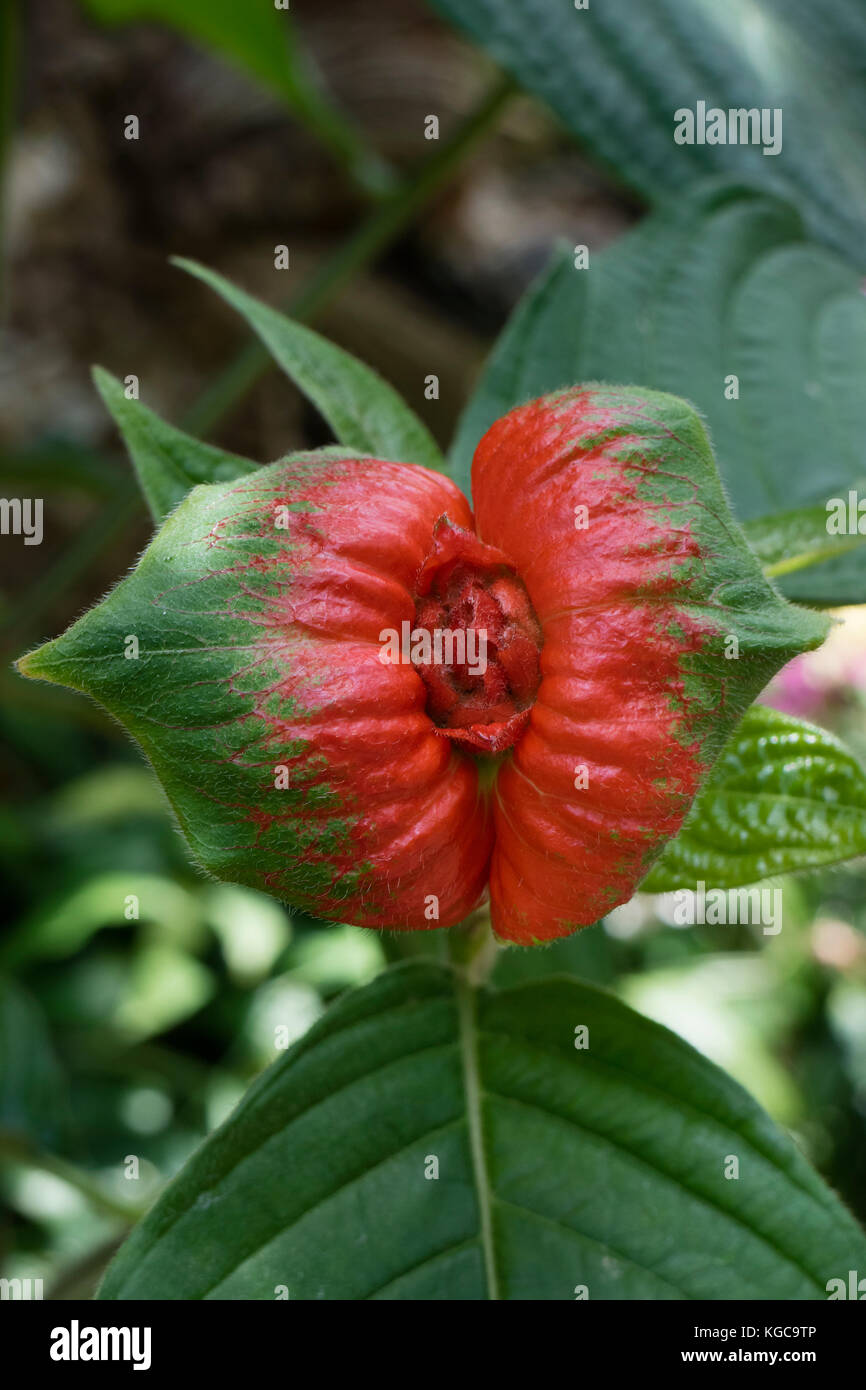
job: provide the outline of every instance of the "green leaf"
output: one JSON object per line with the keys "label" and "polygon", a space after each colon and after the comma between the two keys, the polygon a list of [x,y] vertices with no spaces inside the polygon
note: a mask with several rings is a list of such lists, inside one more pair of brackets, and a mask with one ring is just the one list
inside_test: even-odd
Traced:
{"label": "green leaf", "polygon": [[[528,90],[548,104],[583,147],[651,201],[715,173],[753,179],[788,196],[802,208],[812,231],[859,262],[866,209],[866,117],[862,77],[866,56],[866,32],[859,0],[835,0],[832,13],[808,0],[733,0],[721,7],[712,0],[656,0],[650,5],[627,0],[594,0],[582,11],[571,0],[430,0],[434,9],[469,35]],[[676,111],[695,108],[699,99],[709,109],[782,108],[781,151],[765,156],[760,144],[675,144]]]}
{"label": "green leaf", "polygon": [[[675,1036],[602,992],[565,978],[475,996],[442,967],[413,963],[395,968],[342,1000],[254,1084],[230,1119],[192,1158],[131,1236],[109,1268],[99,1295],[104,1300],[275,1299],[284,1288],[292,1300],[574,1300],[577,1286],[586,1285],[591,1299],[823,1299],[828,1280],[866,1265],[865,1236],[791,1143],[738,1085]],[[731,1155],[740,1160],[738,1181],[724,1177]],[[576,1047],[576,1029],[588,1029],[588,1048]]]}
{"label": "green leaf", "polygon": [[94,381],[126,444],[141,487],[156,523],[160,524],[194,486],[203,483],[230,481],[255,471],[260,465],[195,439],[164,421],[137,400],[127,398],[123,385],[101,367],[93,368]]}
{"label": "green leaf", "polygon": [[76,491],[99,498],[109,498],[126,489],[127,477],[119,474],[116,459],[107,454],[97,453],[92,446],[80,444],[66,438],[49,436],[37,443],[0,454],[0,477],[4,491],[11,487],[29,489],[29,495],[44,495],[43,489],[66,494]]}
{"label": "green leaf", "polygon": [[388,169],[375,153],[367,149],[358,133],[326,95],[318,73],[300,41],[290,14],[277,10],[272,0],[151,0],[84,0],[85,7],[101,23],[114,24],[151,20],[164,23],[221,53],[275,92],[346,165],[368,191],[380,193],[389,185]]}
{"label": "green leaf", "polygon": [[736,887],[780,873],[826,865],[866,853],[866,771],[838,740],[824,730],[765,706],[752,706],[722,754],[706,786],[699,795],[679,835],[667,845],[661,857],[641,885],[642,891],[663,892],[694,886],[699,879],[715,888]]}
{"label": "green leaf", "polygon": [[819,505],[775,514],[745,523],[744,532],[749,543],[761,562],[765,573],[770,577],[778,577],[837,557],[866,543],[866,535],[842,535],[830,534],[827,529],[828,513],[826,505]]}
{"label": "green leaf", "polygon": [[65,1084],[52,1047],[46,1021],[36,1001],[12,980],[0,977],[0,1131],[28,1137],[40,1144],[49,1144],[56,1140],[65,1115]]}
{"label": "green leaf", "polygon": [[[189,889],[162,875],[128,870],[117,870],[91,876],[81,883],[39,900],[34,911],[4,935],[0,944],[0,963],[5,968],[16,969],[35,960],[72,957],[98,932],[109,927],[135,928],[140,920],[149,924],[170,924],[173,937],[182,941],[194,936],[202,918],[202,909],[198,899]],[[136,900],[137,916],[130,918],[127,913],[131,894]]]}
{"label": "green leaf", "polygon": [[279,14],[271,0],[247,0],[240,6],[233,0],[84,0],[85,8],[103,24],[120,24],[146,20],[162,22],[222,52],[291,102],[295,99],[293,68],[297,58],[288,16]]}
{"label": "green leaf", "polygon": [[[465,488],[476,443],[493,421],[519,402],[574,381],[635,382],[687,398],[704,414],[738,520],[751,521],[845,497],[863,475],[862,441],[866,433],[866,305],[857,272],[805,238],[796,211],[777,199],[745,188],[713,182],[662,208],[582,270],[575,269],[571,250],[561,250],[518,307],[494,349],[490,361],[460,423],[453,450],[456,481]],[[786,575],[780,586],[789,597],[825,604],[866,602],[866,550],[858,546],[839,559]],[[738,377],[739,399],[725,399],[726,378]]]}
{"label": "green leaf", "polygon": [[126,1039],[139,1041],[171,1029],[200,1010],[216,992],[216,982],[212,972],[188,954],[168,944],[147,943],[135,953],[122,996],[107,1018],[110,1026]]}
{"label": "green leaf", "polygon": [[206,283],[245,318],[280,366],[325,417],[340,443],[362,454],[393,461],[417,463],[438,471],[447,471],[442,454],[430,433],[397,393],[377,373],[312,330],[296,322],[235,287],[223,277],[193,261],[175,257],[174,263]]}

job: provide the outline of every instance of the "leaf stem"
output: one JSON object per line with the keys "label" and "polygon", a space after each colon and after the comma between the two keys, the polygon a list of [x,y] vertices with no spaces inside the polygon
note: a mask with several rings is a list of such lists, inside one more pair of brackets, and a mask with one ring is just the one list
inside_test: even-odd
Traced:
{"label": "leaf stem", "polygon": [[[356,272],[368,264],[392,242],[421,207],[428,202],[469,151],[486,132],[515,90],[512,79],[503,77],[494,84],[448,142],[374,211],[348,240],[318,268],[286,306],[286,312],[299,321],[306,321],[320,311]],[[272,361],[267,350],[257,343],[249,343],[219,376],[209,384],[181,422],[183,428],[198,437],[210,432],[229,414]]]}
{"label": "leaf stem", "polygon": [[123,1203],[113,1198],[81,1171],[61,1157],[46,1152],[33,1146],[25,1137],[6,1131],[0,1131],[0,1156],[8,1161],[37,1168],[58,1178],[80,1193],[95,1207],[107,1215],[123,1220],[127,1225],[136,1223],[143,1215],[146,1208]]}
{"label": "leaf stem", "polygon": [[484,905],[447,933],[450,962],[471,988],[478,988],[488,979],[497,958],[499,947],[491,928],[489,906]]}
{"label": "leaf stem", "polygon": [[380,199],[391,191],[396,178],[390,165],[361,135],[328,90],[318,66],[296,33],[292,47],[294,60],[281,91],[290,110],[322,144],[360,190],[369,197]]}

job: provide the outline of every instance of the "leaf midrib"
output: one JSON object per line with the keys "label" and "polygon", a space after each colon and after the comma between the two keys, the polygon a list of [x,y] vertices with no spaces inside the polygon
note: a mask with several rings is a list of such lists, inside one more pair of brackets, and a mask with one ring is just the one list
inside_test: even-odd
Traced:
{"label": "leaf midrib", "polygon": [[[484,1123],[484,1100],[487,1096],[508,1104],[526,1105],[524,1098],[499,1089],[491,1091],[482,1082],[480,1040],[487,1037],[493,1042],[519,1042],[526,1047],[549,1051],[539,1039],[528,1037],[520,1029],[517,1035],[504,1034],[494,1026],[478,1023],[478,993],[462,977],[452,977],[451,985],[456,1006],[457,1037],[431,1045],[435,1049],[456,1047],[463,1064],[465,1114],[455,1115],[444,1127],[449,1128],[467,1124],[481,1229],[479,1234],[432,1252],[421,1261],[419,1267],[446,1256],[454,1250],[480,1241],[489,1299],[501,1299],[494,1238],[494,1207],[516,1206],[494,1192],[485,1142]],[[683,1105],[721,1125],[732,1129],[782,1177],[792,1184],[808,1200],[822,1207],[821,1195],[785,1164],[779,1162],[779,1156],[767,1151],[759,1136],[745,1132],[742,1126],[743,1117],[706,1112],[691,1098],[676,1096],[608,1059],[591,1058],[592,1062],[625,1074],[630,1085],[662,1095],[666,1101]],[[655,1270],[598,1238],[529,1207],[521,1209],[534,1218],[554,1225],[570,1238],[584,1239],[605,1247],[630,1264],[665,1283],[682,1297],[691,1296]],[[773,1249],[775,1255],[794,1268],[812,1284],[818,1283],[815,1274],[801,1263],[797,1255],[779,1246],[775,1238],[722,1205],[718,1208],[728,1218],[743,1225],[752,1237]],[[647,1163],[646,1155],[637,1154],[618,1137],[532,1101],[532,1108],[572,1129],[577,1128],[593,1134],[603,1142],[610,1143],[628,1155],[629,1159]],[[703,1205],[717,1205],[702,1191],[697,1191],[684,1182],[682,1176],[654,1163],[649,1163],[660,1175],[686,1191]],[[409,1269],[395,1276],[363,1297],[377,1297],[413,1270]],[[209,1297],[238,1267],[237,1263],[199,1297]],[[354,1019],[337,1030],[337,1034],[349,1031],[365,1020]],[[845,1229],[845,1222],[833,1221],[841,1237]],[[324,1197],[321,1205],[332,1199],[335,1193],[331,1192]],[[388,1009],[389,1014],[403,1008],[403,1004]],[[272,1088],[265,1086],[262,1091],[267,1092]],[[311,1107],[304,1107],[301,1113],[305,1113]],[[286,1233],[283,1228],[274,1235]],[[356,1181],[360,1174],[349,1180]]]}
{"label": "leaf midrib", "polygon": [[478,1057],[478,1041],[476,991],[465,979],[458,977],[455,987],[458,1012],[458,1028],[472,1166],[479,1209],[481,1242],[488,1299],[498,1301],[500,1297],[493,1236],[492,1193],[485,1149],[482,1116],[482,1090]]}

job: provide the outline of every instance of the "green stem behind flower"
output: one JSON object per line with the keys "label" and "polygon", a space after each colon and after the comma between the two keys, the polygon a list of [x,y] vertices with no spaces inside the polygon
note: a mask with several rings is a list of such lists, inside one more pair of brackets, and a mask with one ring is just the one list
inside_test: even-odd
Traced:
{"label": "green stem behind flower", "polygon": [[489,905],[478,909],[462,922],[448,932],[449,957],[452,964],[471,987],[477,988],[487,980],[494,966],[500,947],[492,932]]}
{"label": "green stem behind flower", "polygon": [[[352,276],[375,259],[398,236],[418,210],[425,205],[459,165],[468,152],[487,131],[514,91],[513,81],[503,78],[494,84],[448,142],[362,222],[356,233],[319,267],[287,305],[287,313],[303,322],[318,314]],[[204,391],[183,420],[183,428],[198,436],[208,433],[229,414],[272,362],[267,350],[257,343],[250,343]]]}

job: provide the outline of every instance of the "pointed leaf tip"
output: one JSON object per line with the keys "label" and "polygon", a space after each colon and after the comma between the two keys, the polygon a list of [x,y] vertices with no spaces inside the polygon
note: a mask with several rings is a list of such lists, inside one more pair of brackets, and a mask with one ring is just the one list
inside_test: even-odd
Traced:
{"label": "pointed leaf tip", "polygon": [[244,318],[281,368],[315,406],[333,430],[338,442],[362,454],[388,461],[416,463],[438,472],[449,472],[447,463],[428,429],[399,394],[377,372],[313,330],[235,286],[223,276],[197,262],[176,256],[171,263],[205,283]]}
{"label": "pointed leaf tip", "polygon": [[140,487],[156,523],[160,524],[193,487],[202,484],[230,481],[255,471],[259,464],[196,439],[165,421],[136,398],[128,396],[124,385],[102,367],[94,366],[92,372],[94,382],[123,439],[135,470]]}

